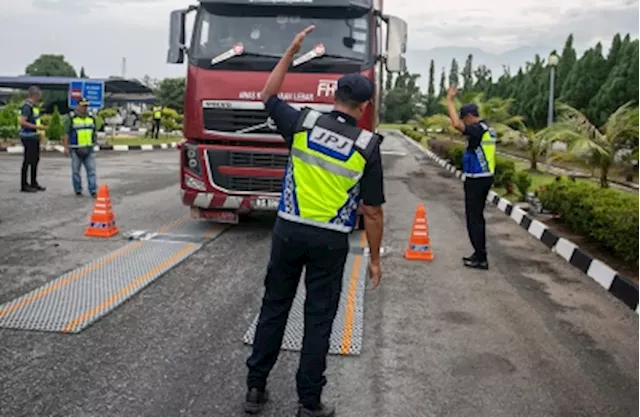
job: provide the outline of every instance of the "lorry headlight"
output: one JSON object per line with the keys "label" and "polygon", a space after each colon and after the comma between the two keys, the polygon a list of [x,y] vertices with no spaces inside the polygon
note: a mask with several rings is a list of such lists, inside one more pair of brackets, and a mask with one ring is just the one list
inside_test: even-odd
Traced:
{"label": "lorry headlight", "polygon": [[188,175],[184,175],[184,182],[187,187],[198,190],[202,191],[206,191],[206,187],[204,182]]}
{"label": "lorry headlight", "polygon": [[184,162],[185,166],[195,173],[201,176],[202,172],[198,155],[196,145],[190,144],[185,144],[184,149]]}

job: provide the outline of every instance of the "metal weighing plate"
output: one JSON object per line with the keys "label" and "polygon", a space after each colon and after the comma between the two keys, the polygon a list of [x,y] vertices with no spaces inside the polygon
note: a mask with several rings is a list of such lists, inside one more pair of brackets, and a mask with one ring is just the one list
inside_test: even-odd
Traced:
{"label": "metal weighing plate", "polygon": [[16,329],[74,333],[79,332],[123,303],[129,298],[197,251],[208,241],[222,233],[227,227],[197,222],[179,221],[159,230],[172,234],[158,235],[173,238],[183,236],[183,240],[173,239],[161,240],[155,239],[136,241],[89,264],[68,273],[14,300],[0,305],[0,327]]}
{"label": "metal weighing plate", "polygon": [[[330,338],[330,344],[329,353],[336,355],[359,355],[362,349],[364,314],[364,298],[367,274],[367,257],[360,255],[349,254],[347,260],[343,277],[343,286],[338,310],[334,321]],[[303,279],[301,279],[290,312],[281,348],[285,350],[301,351],[302,341],[304,330],[304,304],[306,293]],[[259,313],[258,312],[242,340],[247,344],[252,344],[254,339]],[[354,233],[354,236],[350,242],[353,250],[355,245],[364,245],[364,233]]]}

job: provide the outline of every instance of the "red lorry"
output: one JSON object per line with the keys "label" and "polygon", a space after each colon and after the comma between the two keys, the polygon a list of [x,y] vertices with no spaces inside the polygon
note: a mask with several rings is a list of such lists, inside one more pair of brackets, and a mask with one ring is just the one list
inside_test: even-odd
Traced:
{"label": "red lorry", "polygon": [[[316,28],[305,40],[303,49],[293,62],[282,89],[281,98],[298,109],[306,106],[322,111],[331,110],[337,79],[344,73],[359,72],[375,82],[376,90],[374,102],[360,123],[361,127],[374,131],[377,126],[381,101],[380,90],[384,70],[391,72],[405,71],[407,25],[402,19],[382,14],[382,0],[200,0],[199,5],[171,12],[170,35],[167,62],[179,64],[187,60],[187,68],[184,121],[184,139],[180,147],[182,203],[191,208],[192,217],[211,219],[218,222],[237,223],[240,215],[256,210],[277,210],[281,184],[289,153],[272,120],[268,118],[260,94],[269,74],[296,33],[312,23]],[[196,11],[190,46],[186,45],[186,15]],[[383,43],[383,29],[387,37]]]}

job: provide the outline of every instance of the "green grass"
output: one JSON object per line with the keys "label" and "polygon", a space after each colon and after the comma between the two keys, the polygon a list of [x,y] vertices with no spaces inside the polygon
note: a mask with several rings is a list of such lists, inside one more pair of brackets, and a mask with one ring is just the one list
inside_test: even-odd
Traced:
{"label": "green grass", "polygon": [[377,127],[380,129],[399,129],[405,126],[408,126],[405,124],[400,124],[386,123],[382,123]]}
{"label": "green grass", "polygon": [[115,137],[107,136],[106,139],[106,143],[109,145],[135,145],[156,144],[169,143],[174,142],[178,142],[181,138],[177,136],[164,135],[160,135],[158,139],[154,139],[143,135],[138,136],[128,135],[119,135]]}

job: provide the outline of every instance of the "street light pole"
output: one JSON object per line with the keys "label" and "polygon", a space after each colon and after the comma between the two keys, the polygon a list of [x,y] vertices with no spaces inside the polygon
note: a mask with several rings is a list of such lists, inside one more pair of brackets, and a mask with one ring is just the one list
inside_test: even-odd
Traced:
{"label": "street light pole", "polygon": [[[559,60],[558,56],[553,53],[549,56],[548,63],[550,71],[549,76],[550,76],[549,89],[548,115],[547,120],[547,126],[551,126],[553,124],[554,116],[554,102],[555,80],[555,68],[558,64]],[[551,148],[552,144],[550,143],[547,148],[546,152],[545,161],[545,165],[547,165],[547,170],[549,167],[548,163],[549,155],[551,152]]]}

